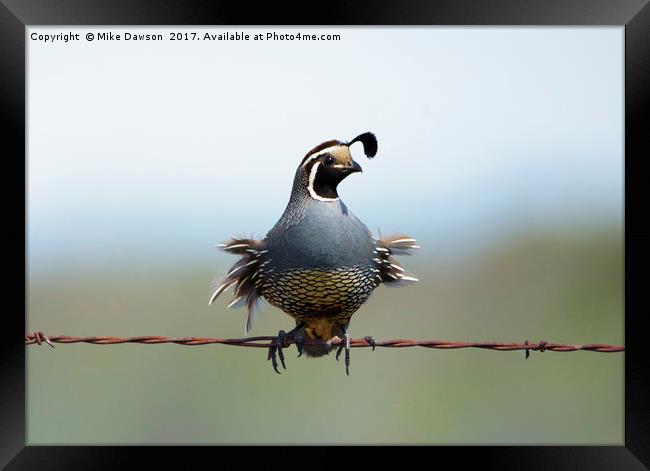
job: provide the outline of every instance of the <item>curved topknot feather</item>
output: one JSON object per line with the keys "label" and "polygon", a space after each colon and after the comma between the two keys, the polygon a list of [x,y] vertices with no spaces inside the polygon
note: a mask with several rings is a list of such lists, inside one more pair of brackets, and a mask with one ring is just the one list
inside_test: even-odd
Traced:
{"label": "curved topknot feather", "polygon": [[370,132],[366,132],[356,137],[351,141],[346,144],[349,146],[356,142],[361,142],[363,145],[365,155],[369,158],[373,158],[377,154],[378,148],[378,143],[375,135]]}

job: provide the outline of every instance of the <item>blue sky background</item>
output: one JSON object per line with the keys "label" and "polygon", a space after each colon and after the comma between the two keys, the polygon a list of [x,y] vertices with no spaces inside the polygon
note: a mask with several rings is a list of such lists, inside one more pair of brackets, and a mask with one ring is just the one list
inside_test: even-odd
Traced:
{"label": "blue sky background", "polygon": [[[623,28],[308,28],[299,31],[339,33],[343,38],[336,42],[75,42],[47,44],[28,40],[28,186],[29,262],[31,270],[94,269],[99,265],[129,264],[140,257],[148,263],[214,263],[213,245],[234,233],[263,237],[282,213],[288,198],[295,169],[307,149],[329,138],[348,140],[367,129],[379,138],[379,156],[370,162],[358,154],[365,173],[351,177],[339,189],[346,204],[374,231],[404,231],[435,245],[439,256],[464,253],[501,237],[504,233],[553,225],[569,227],[604,220],[622,226],[623,184]],[[113,31],[159,32],[155,28],[109,28]],[[64,32],[65,28],[31,28],[40,33]],[[98,28],[80,28],[81,38]],[[202,31],[206,28],[182,28],[178,31]],[[241,28],[253,33],[269,29]],[[275,28],[289,33],[299,28]]]}

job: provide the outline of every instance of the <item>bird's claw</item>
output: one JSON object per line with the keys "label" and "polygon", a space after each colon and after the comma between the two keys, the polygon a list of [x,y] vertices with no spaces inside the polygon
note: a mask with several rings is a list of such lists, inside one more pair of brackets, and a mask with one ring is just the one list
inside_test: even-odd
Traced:
{"label": "bird's claw", "polygon": [[278,344],[277,351],[278,349],[278,355],[282,365],[283,369],[287,370],[286,369],[286,367],[284,358],[283,349],[285,345],[285,340],[286,334],[285,332],[281,330],[278,334],[277,342]]}
{"label": "bird's claw", "polygon": [[298,335],[297,334],[294,338],[294,342],[296,346],[298,353],[298,357],[301,357],[303,353],[303,346],[304,340],[302,336]]}
{"label": "bird's claw", "polygon": [[350,335],[346,332],[344,336],[345,352],[345,361],[346,375],[349,376],[350,356]]}
{"label": "bird's claw", "polygon": [[285,344],[286,332],[282,330],[280,330],[275,341],[269,348],[268,356],[267,360],[271,360],[273,368],[277,374],[281,374],[278,368],[277,356],[279,358],[282,366],[286,371],[286,367],[284,359],[284,355],[282,350]]}
{"label": "bird's claw", "polygon": [[337,350],[336,356],[336,360],[339,361],[339,359],[341,352],[345,351],[345,355],[344,359],[346,371],[346,373],[349,377],[350,355],[350,339],[351,341],[350,335],[346,332],[344,335],[343,342],[339,346]]}
{"label": "bird's claw", "polygon": [[267,360],[269,360],[272,362],[272,366],[276,373],[280,374],[280,372],[277,367],[276,348],[273,344],[272,346],[270,346],[268,351]]}
{"label": "bird's claw", "polygon": [[372,347],[372,351],[375,351],[376,345],[376,340],[371,336],[367,336],[363,339]]}
{"label": "bird's claw", "polygon": [[339,346],[336,353],[336,361],[340,361],[339,360],[340,355],[344,348],[344,342],[342,342]]}

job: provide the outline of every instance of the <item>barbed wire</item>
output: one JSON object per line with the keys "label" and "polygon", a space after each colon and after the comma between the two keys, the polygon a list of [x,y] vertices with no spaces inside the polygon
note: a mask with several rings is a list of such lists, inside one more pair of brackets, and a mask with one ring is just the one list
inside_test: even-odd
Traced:
{"label": "barbed wire", "polygon": [[[349,347],[356,348],[372,347],[399,348],[419,347],[437,349],[457,349],[472,348],[502,351],[524,350],[528,359],[529,351],[551,351],[555,352],[588,351],[607,353],[624,352],[624,346],[591,343],[587,344],[565,344],[548,342],[543,340],[532,343],[528,341],[507,343],[501,342],[465,342],[438,340],[418,340],[408,339],[376,340],[367,338],[351,339]],[[259,348],[268,348],[278,346],[278,336],[262,336],[230,339],[202,337],[180,337],[152,336],[123,337],[101,336],[90,336],[82,337],[62,335],[48,337],[41,332],[36,332],[25,336],[25,345],[29,345],[46,343],[52,347],[54,343],[68,344],[75,343],[84,343],[98,345],[110,345],[132,343],[149,345],[169,343],[190,346],[214,344]],[[343,340],[336,337],[328,342],[312,339],[301,339],[302,345],[314,345],[318,346],[327,345],[335,346],[343,344]],[[296,342],[292,335],[287,335],[284,339],[283,347],[287,347]]]}

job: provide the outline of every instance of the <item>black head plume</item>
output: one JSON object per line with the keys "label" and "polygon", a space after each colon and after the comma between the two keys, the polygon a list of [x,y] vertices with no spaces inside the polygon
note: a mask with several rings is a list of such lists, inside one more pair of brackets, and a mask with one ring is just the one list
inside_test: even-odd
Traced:
{"label": "black head plume", "polygon": [[374,134],[370,132],[366,132],[356,137],[351,141],[346,144],[349,146],[356,142],[361,142],[363,145],[365,155],[369,158],[373,158],[376,154],[378,149],[378,145],[377,140]]}

